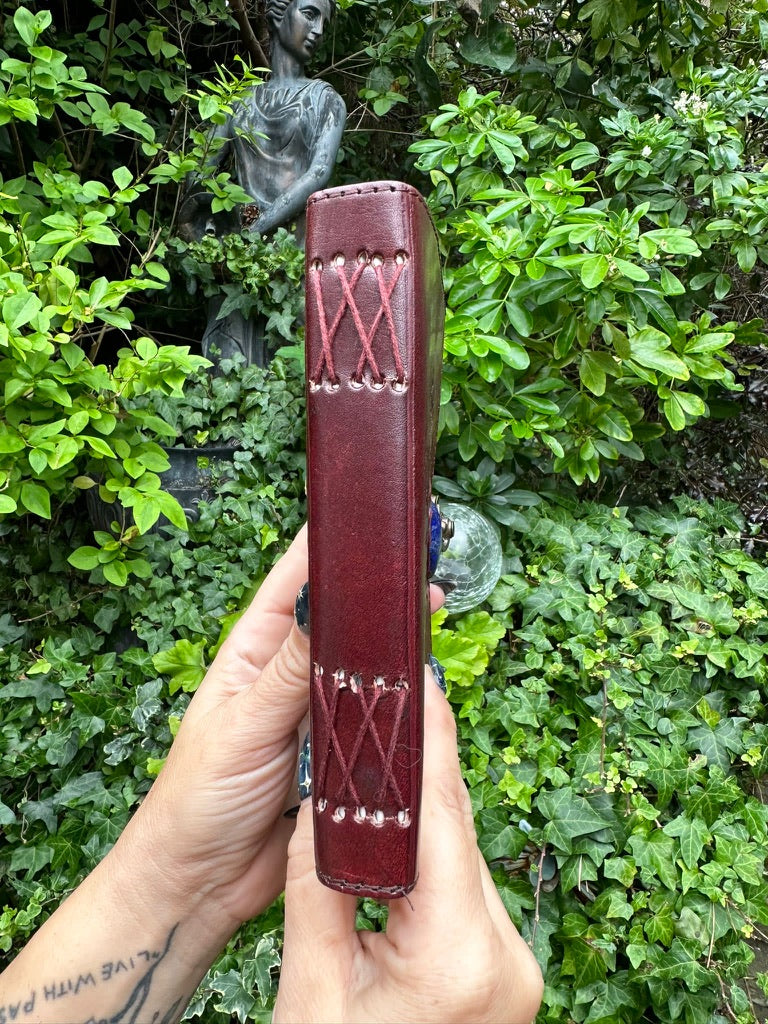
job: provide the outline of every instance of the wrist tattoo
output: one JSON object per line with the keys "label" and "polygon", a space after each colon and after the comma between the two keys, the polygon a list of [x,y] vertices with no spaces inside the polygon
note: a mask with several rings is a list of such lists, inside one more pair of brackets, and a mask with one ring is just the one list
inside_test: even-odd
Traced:
{"label": "wrist tattoo", "polygon": [[13,1024],[21,1022],[42,1010],[43,1004],[66,999],[91,990],[103,989],[128,973],[141,972],[124,1004],[116,1011],[89,1017],[78,1024],[174,1024],[181,1017],[189,998],[181,997],[166,1009],[150,1009],[156,971],[169,955],[179,925],[175,924],[169,933],[161,950],[141,950],[122,959],[106,961],[97,969],[75,975],[63,980],[50,982],[31,990],[27,996],[0,1004],[0,1024]]}

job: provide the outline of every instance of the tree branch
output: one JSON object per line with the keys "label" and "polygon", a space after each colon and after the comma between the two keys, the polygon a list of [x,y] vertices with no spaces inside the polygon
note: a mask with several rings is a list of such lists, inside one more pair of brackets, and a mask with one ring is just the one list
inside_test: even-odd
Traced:
{"label": "tree branch", "polygon": [[243,0],[231,0],[230,9],[240,29],[241,37],[246,48],[258,67],[270,68],[269,60],[253,29],[244,6]]}

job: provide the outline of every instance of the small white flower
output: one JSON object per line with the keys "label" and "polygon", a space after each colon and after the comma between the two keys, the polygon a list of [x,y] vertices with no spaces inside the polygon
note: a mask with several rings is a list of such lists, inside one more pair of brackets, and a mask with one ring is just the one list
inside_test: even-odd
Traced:
{"label": "small white flower", "polygon": [[681,113],[685,113],[688,107],[689,97],[687,91],[681,91],[679,97],[674,101],[673,106],[675,110]]}
{"label": "small white flower", "polygon": [[644,146],[641,154],[643,158],[651,157],[652,153],[652,149],[649,145]]}

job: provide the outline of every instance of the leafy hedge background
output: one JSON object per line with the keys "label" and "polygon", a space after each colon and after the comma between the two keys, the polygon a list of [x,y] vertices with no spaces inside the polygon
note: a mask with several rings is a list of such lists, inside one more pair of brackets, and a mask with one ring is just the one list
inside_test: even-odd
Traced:
{"label": "leafy hedge background", "polygon": [[[376,179],[389,167],[427,193],[443,244],[448,311],[436,491],[479,508],[500,530],[506,573],[485,606],[464,616],[435,616],[434,649],[446,667],[480,842],[510,913],[535,951],[547,979],[541,1022],[743,1024],[765,1019],[768,823],[765,804],[768,581],[762,532],[768,453],[763,365],[768,213],[768,2],[620,0],[341,1],[317,68],[345,96],[350,115],[334,181]],[[209,0],[10,3],[0,9],[0,538],[0,957],[9,957],[111,845],[156,776],[186,706],[219,644],[304,516],[300,253],[292,236],[189,244],[175,230],[185,179],[204,165],[211,127],[257,76],[257,45],[266,46],[263,4]],[[201,985],[185,1019],[218,1022],[269,1020],[281,958],[280,903],[241,930]],[[230,365],[212,382],[197,355],[208,296],[221,290],[230,307],[264,312],[277,356],[267,371]],[[169,444],[238,445],[192,523],[161,485]],[[242,196],[225,171],[207,181],[217,209],[229,209]],[[120,509],[109,530],[88,525],[86,494]],[[364,901],[359,926],[381,928],[387,909]],[[241,32],[248,12],[256,37]]]}

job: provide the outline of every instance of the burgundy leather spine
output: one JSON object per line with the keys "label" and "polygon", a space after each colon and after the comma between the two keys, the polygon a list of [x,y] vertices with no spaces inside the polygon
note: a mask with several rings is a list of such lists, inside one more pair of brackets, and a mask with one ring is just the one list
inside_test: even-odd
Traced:
{"label": "burgundy leather spine", "polygon": [[420,193],[404,183],[384,181],[320,191],[309,198],[307,213],[306,315],[308,496],[311,657],[311,747],[316,866],[319,878],[332,888],[362,896],[390,898],[406,895],[415,883],[422,766],[424,665],[429,652],[428,524],[442,360],[443,292],[435,231]]}

